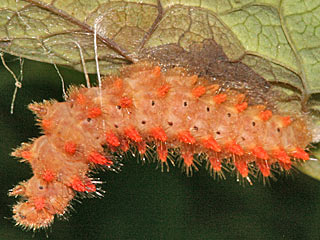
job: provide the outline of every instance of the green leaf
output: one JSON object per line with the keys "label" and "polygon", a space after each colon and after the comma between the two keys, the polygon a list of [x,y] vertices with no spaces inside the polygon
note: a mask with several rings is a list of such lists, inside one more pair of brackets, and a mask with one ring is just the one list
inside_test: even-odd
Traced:
{"label": "green leaf", "polygon": [[218,76],[225,80],[226,84],[235,87],[248,89],[248,94],[258,103],[267,96],[267,100],[283,110],[297,111],[308,110],[312,119],[314,132],[319,132],[320,100],[320,82],[317,78],[320,74],[320,0],[311,1],[293,0],[222,0],[218,1],[206,0],[130,0],[124,1],[102,0],[87,1],[75,0],[6,0],[0,2],[0,50],[18,56],[43,62],[59,64],[83,71],[78,44],[82,51],[88,71],[92,73],[96,72],[94,48],[94,34],[96,30],[100,71],[104,74],[115,71],[123,64],[128,64],[147,57],[164,64],[189,66],[199,72],[204,72],[214,77]]}

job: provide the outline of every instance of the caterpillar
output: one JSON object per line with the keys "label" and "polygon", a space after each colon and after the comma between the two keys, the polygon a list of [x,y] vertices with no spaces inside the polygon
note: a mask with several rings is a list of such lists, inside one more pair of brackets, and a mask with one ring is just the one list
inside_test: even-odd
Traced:
{"label": "caterpillar", "polygon": [[212,175],[223,177],[225,171],[235,172],[238,178],[251,182],[250,176],[261,175],[265,178],[272,177],[274,171],[289,171],[293,164],[309,160],[309,155],[305,150],[312,139],[308,124],[308,120],[305,116],[296,114],[289,115],[277,112],[264,105],[255,105],[248,102],[246,95],[234,90],[222,90],[220,85],[209,81],[204,77],[189,73],[186,69],[179,67],[165,69],[156,64],[144,61],[121,68],[120,74],[105,77],[100,88],[70,87],[66,102],[48,101],[30,104],[28,108],[35,113],[44,134],[30,143],[24,143],[11,154],[29,163],[32,167],[33,175],[28,181],[23,181],[10,191],[9,196],[20,196],[21,201],[13,206],[13,217],[17,224],[29,229],[45,228],[51,225],[56,215],[65,215],[73,198],[80,194],[99,194],[98,183],[89,175],[94,169],[101,168],[116,170],[121,164],[119,157],[129,151],[137,151],[143,159],[156,160],[163,171],[173,165],[180,165],[189,176],[203,163]]}

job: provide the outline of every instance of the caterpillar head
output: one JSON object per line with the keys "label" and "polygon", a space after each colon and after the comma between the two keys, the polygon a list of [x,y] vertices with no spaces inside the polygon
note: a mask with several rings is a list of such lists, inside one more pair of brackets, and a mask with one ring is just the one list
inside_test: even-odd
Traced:
{"label": "caterpillar head", "polygon": [[57,181],[48,183],[37,177],[33,176],[30,180],[21,183],[10,191],[9,196],[20,196],[23,200],[19,202],[13,207],[13,211],[14,215],[13,218],[16,222],[17,225],[20,225],[26,228],[35,230],[41,228],[46,228],[53,222],[55,214],[63,215],[68,207],[70,201],[74,196],[74,192],[63,184]]}

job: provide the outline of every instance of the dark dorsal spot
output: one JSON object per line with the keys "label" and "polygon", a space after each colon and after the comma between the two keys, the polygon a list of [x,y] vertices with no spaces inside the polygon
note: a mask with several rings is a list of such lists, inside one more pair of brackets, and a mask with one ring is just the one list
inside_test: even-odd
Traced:
{"label": "dark dorsal spot", "polygon": [[188,104],[185,100],[183,104],[185,106],[185,108]]}
{"label": "dark dorsal spot", "polygon": [[280,133],[280,128],[277,128],[277,132]]}
{"label": "dark dorsal spot", "polygon": [[39,188],[41,190],[45,189],[44,188],[44,187],[40,185]]}
{"label": "dark dorsal spot", "polygon": [[115,107],[120,110],[122,108],[120,107],[122,106],[118,105]]}
{"label": "dark dorsal spot", "polygon": [[143,120],[142,119],[141,124],[146,124],[146,122],[147,121]]}
{"label": "dark dorsal spot", "polygon": [[116,124],[114,124],[115,129],[116,128],[118,128],[120,127]]}
{"label": "dark dorsal spot", "polygon": [[230,119],[231,116],[231,113],[227,113],[227,115]]}
{"label": "dark dorsal spot", "polygon": [[194,126],[193,129],[197,131],[198,131],[199,128],[196,126]]}
{"label": "dark dorsal spot", "polygon": [[252,122],[252,125],[253,127],[257,125],[256,124],[255,122]]}
{"label": "dark dorsal spot", "polygon": [[168,125],[171,126],[173,126],[173,122],[169,121],[168,120]]}
{"label": "dark dorsal spot", "polygon": [[92,119],[91,118],[87,118],[87,122],[91,122]]}
{"label": "dark dorsal spot", "polygon": [[208,107],[206,108],[207,112],[210,112],[210,108]]}
{"label": "dark dorsal spot", "polygon": [[247,140],[243,137],[240,138],[244,141]]}
{"label": "dark dorsal spot", "polygon": [[222,133],[219,131],[217,131],[216,134],[219,135]]}
{"label": "dark dorsal spot", "polygon": [[153,106],[155,105],[155,101],[153,99],[151,102],[152,107]]}

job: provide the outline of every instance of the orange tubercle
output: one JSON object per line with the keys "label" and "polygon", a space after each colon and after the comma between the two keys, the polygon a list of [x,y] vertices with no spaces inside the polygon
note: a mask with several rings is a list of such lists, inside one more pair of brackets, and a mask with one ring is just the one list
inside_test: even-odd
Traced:
{"label": "orange tubercle", "polygon": [[309,158],[310,158],[308,153],[306,152],[301,148],[297,147],[293,153],[292,156],[296,158],[301,159],[305,161],[309,160]]}
{"label": "orange tubercle", "polygon": [[283,149],[277,149],[279,150],[274,150],[273,153],[273,155],[276,159],[285,164],[291,164],[291,162],[290,158],[287,154]]}
{"label": "orange tubercle", "polygon": [[190,144],[194,144],[196,141],[194,137],[193,137],[189,131],[183,131],[179,133],[178,136],[179,140],[184,143]]}
{"label": "orange tubercle", "polygon": [[106,142],[110,145],[114,147],[116,147],[120,146],[120,141],[116,135],[111,131],[107,131],[106,134]]}
{"label": "orange tubercle", "polygon": [[169,84],[166,84],[162,85],[159,89],[158,87],[157,93],[158,97],[163,97],[168,93],[170,89],[170,85]]}
{"label": "orange tubercle", "polygon": [[126,128],[124,131],[124,134],[130,139],[135,142],[140,142],[142,141],[142,137],[141,136],[138,132],[134,127],[128,127],[130,128]]}
{"label": "orange tubercle", "polygon": [[213,98],[213,100],[216,104],[220,104],[226,101],[227,99],[227,95],[225,94],[217,94],[219,95],[215,95]]}
{"label": "orange tubercle", "polygon": [[199,98],[200,97],[206,93],[206,88],[203,86],[199,86],[192,89],[192,94],[195,98]]}
{"label": "orange tubercle", "polygon": [[163,128],[161,127],[154,127],[156,128],[152,128],[150,132],[153,137],[157,140],[164,142],[167,141],[167,136]]}
{"label": "orange tubercle", "polygon": [[78,176],[75,176],[73,179],[72,184],[71,182],[71,187],[76,191],[81,192],[85,192],[86,190],[85,184],[82,182]]}
{"label": "orange tubercle", "polygon": [[37,198],[33,199],[33,202],[36,210],[39,211],[45,208],[45,199],[42,197]]}
{"label": "orange tubercle", "polygon": [[248,105],[248,103],[247,102],[243,102],[239,104],[236,104],[235,106],[236,108],[239,113],[242,112],[247,109]]}
{"label": "orange tubercle", "polygon": [[87,158],[90,162],[97,164],[110,166],[114,163],[112,161],[103,156],[99,153],[95,151],[94,151],[90,153]]}
{"label": "orange tubercle", "polygon": [[50,121],[52,120],[44,119],[41,121],[42,128],[45,130],[48,130],[50,127],[52,122]]}
{"label": "orange tubercle", "polygon": [[286,127],[290,125],[292,121],[290,116],[284,116],[286,117],[281,117],[282,122],[282,126],[285,127]]}
{"label": "orange tubercle", "polygon": [[272,116],[272,112],[270,110],[266,110],[261,112],[260,111],[259,118],[264,121],[268,121]]}
{"label": "orange tubercle", "polygon": [[87,117],[90,118],[95,118],[101,115],[102,115],[102,111],[101,108],[97,107],[94,107],[90,109],[89,108]]}
{"label": "orange tubercle", "polygon": [[132,99],[125,96],[121,98],[120,102],[120,106],[123,108],[130,108],[133,104],[133,103]]}
{"label": "orange tubercle", "polygon": [[207,138],[202,140],[203,146],[208,149],[210,149],[216,152],[221,152],[221,148],[214,138],[211,136],[210,136]]}
{"label": "orange tubercle", "polygon": [[71,142],[66,142],[64,146],[64,148],[67,153],[71,155],[75,154],[77,148],[75,147],[77,147],[75,143]]}
{"label": "orange tubercle", "polygon": [[260,146],[255,147],[252,151],[252,154],[256,157],[260,159],[267,160],[269,159],[268,153]]}
{"label": "orange tubercle", "polygon": [[41,176],[44,181],[48,182],[52,182],[55,178],[55,174],[50,170],[45,170],[42,174]]}
{"label": "orange tubercle", "polygon": [[244,155],[244,151],[240,145],[239,145],[235,143],[237,142],[234,141],[230,142],[228,145],[227,143],[227,147],[228,151],[229,151],[234,154],[240,156]]}
{"label": "orange tubercle", "polygon": [[87,100],[86,101],[86,97],[82,94],[78,94],[76,98],[76,102],[80,105],[85,105]]}

